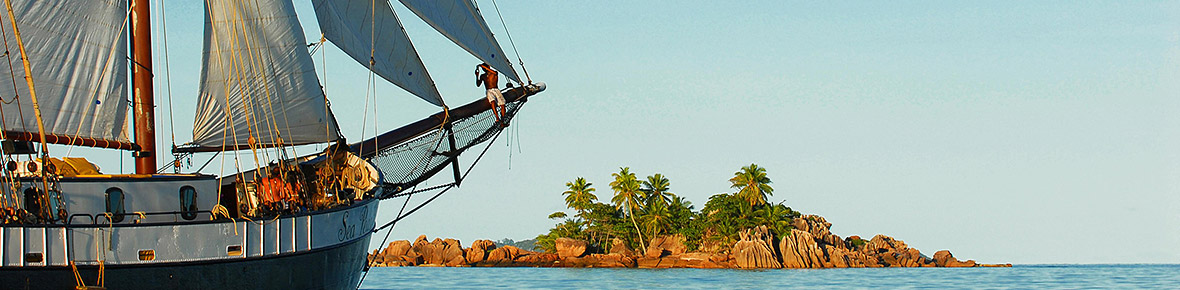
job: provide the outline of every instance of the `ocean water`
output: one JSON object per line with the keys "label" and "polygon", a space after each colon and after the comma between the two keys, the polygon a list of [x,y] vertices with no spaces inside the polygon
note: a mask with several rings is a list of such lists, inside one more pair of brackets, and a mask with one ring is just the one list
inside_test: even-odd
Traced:
{"label": "ocean water", "polygon": [[828,289],[1101,289],[1180,289],[1180,265],[1016,265],[1011,268],[919,268],[742,270],[722,269],[604,269],[582,268],[468,268],[406,267],[372,268],[360,289],[462,289],[481,288],[534,289],[662,289],[666,288],[687,289],[781,289],[785,288]]}

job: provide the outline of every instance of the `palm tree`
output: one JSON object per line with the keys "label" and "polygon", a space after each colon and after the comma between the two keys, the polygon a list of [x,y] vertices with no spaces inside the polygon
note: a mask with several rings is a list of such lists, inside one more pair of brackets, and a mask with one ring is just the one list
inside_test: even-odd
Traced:
{"label": "palm tree", "polygon": [[618,209],[625,209],[628,216],[632,221],[639,236],[640,244],[646,246],[642,233],[634,217],[634,213],[640,205],[640,200],[644,199],[643,193],[640,190],[640,184],[635,174],[629,171],[629,167],[621,167],[619,173],[612,173],[613,180],[610,185],[615,194],[611,201]]}
{"label": "palm tree", "polygon": [[681,207],[685,208],[690,209],[693,207],[692,202],[685,199],[679,196],[677,196],[673,195],[669,205],[675,207]]}
{"label": "palm tree", "polygon": [[766,204],[767,198],[773,194],[773,188],[769,185],[771,181],[766,175],[766,169],[758,166],[755,163],[748,166],[742,167],[740,171],[736,172],[734,177],[729,180],[732,183],[731,188],[737,188],[740,190],[734,195],[749,203],[751,207],[759,205]]}
{"label": "palm tree", "polygon": [[667,204],[661,203],[654,203],[650,206],[649,206],[642,217],[645,227],[649,229],[653,237],[657,236],[661,233],[666,232],[671,226],[673,216]]}
{"label": "palm tree", "polygon": [[670,181],[661,174],[657,173],[651,176],[648,176],[646,180],[642,182],[643,191],[646,195],[648,199],[647,203],[649,206],[657,203],[668,205],[675,194],[669,192]]}
{"label": "palm tree", "polygon": [[568,189],[562,193],[565,197],[566,202],[568,207],[577,211],[579,217],[584,217],[586,208],[591,204],[597,200],[597,196],[593,192],[596,190],[590,186],[594,185],[582,177],[577,177],[574,181],[565,183]]}
{"label": "palm tree", "polygon": [[781,203],[769,205],[754,212],[755,219],[757,224],[765,225],[769,228],[774,231],[774,233],[781,236],[786,234],[792,227],[791,209]]}
{"label": "palm tree", "polygon": [[737,220],[727,219],[721,219],[713,223],[711,229],[711,233],[707,234],[708,239],[722,245],[732,245],[736,242],[739,235],[739,227],[734,224]]}

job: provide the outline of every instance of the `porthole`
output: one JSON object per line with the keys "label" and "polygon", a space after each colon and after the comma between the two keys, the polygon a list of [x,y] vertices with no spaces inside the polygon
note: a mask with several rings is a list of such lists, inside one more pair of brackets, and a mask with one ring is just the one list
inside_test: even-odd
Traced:
{"label": "porthole", "polygon": [[124,198],[124,192],[120,189],[116,187],[106,189],[106,212],[110,214],[110,221],[113,223],[118,223],[124,220],[125,209]]}
{"label": "porthole", "polygon": [[190,186],[182,186],[179,191],[179,197],[181,209],[181,217],[186,220],[192,220],[196,218],[198,209],[196,205],[196,201],[197,193],[194,187]]}

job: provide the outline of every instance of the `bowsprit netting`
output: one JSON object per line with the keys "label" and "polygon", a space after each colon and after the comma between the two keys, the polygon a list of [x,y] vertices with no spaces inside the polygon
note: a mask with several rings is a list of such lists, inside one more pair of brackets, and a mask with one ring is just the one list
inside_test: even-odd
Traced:
{"label": "bowsprit netting", "polygon": [[[507,127],[499,124],[490,109],[470,116],[451,119],[449,130],[444,124],[399,144],[379,149],[369,160],[383,173],[381,182],[384,189],[381,198],[391,198],[408,189],[412,188],[433,176],[451,164],[453,158],[457,158],[459,154],[474,146],[491,139]],[[505,125],[511,120],[524,104],[523,100],[506,104],[506,112],[502,118]],[[452,136],[454,142],[452,147]]]}

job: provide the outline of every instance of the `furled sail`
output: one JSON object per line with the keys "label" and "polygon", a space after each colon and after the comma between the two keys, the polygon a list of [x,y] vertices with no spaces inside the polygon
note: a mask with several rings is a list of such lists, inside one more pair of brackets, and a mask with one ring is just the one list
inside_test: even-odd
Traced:
{"label": "furled sail", "polygon": [[309,53],[303,32],[290,0],[260,0],[242,1],[206,0],[206,15],[203,64],[192,143],[201,147],[242,148],[251,142],[258,146],[293,145],[332,141],[338,138],[336,121],[328,108]]}
{"label": "furled sail", "polygon": [[[65,139],[82,138],[126,142],[127,80],[127,0],[77,1],[55,0],[51,1],[13,1],[12,6],[14,17],[20,30],[35,87],[46,134]],[[13,133],[31,133],[35,135],[39,132],[33,107],[17,47],[16,39],[7,13],[0,13],[9,52],[5,60],[10,64],[9,69],[0,69],[0,96],[2,103],[4,130]]]}
{"label": "furled sail", "polygon": [[442,34],[481,60],[490,65],[504,75],[521,84],[520,79],[477,8],[470,0],[400,0],[404,5]]}
{"label": "furled sail", "polygon": [[387,1],[357,0],[312,0],[321,30],[325,37],[362,65],[369,67],[371,60],[373,72],[390,82],[435,105],[442,106],[443,100],[394,12]]}

